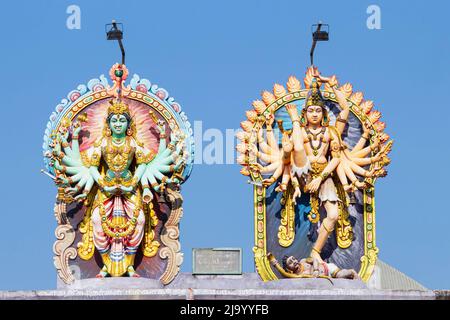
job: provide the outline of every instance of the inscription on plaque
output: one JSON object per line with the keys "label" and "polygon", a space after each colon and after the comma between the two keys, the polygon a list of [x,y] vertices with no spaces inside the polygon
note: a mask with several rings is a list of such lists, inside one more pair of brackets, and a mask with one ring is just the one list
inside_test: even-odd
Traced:
{"label": "inscription on plaque", "polygon": [[242,250],[239,248],[197,248],[193,250],[193,274],[216,275],[225,274],[223,275],[238,274],[242,274]]}

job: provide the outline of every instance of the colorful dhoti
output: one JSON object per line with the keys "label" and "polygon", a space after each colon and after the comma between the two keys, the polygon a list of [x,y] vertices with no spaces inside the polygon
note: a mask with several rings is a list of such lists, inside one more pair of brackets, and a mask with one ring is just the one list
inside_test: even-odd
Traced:
{"label": "colorful dhoti", "polygon": [[97,195],[96,207],[94,209],[92,215],[94,245],[101,255],[108,272],[111,276],[120,276],[127,272],[128,268],[134,264],[135,255],[144,235],[145,216],[141,206],[140,194],[137,190],[135,195],[114,195],[109,197],[102,193]]}

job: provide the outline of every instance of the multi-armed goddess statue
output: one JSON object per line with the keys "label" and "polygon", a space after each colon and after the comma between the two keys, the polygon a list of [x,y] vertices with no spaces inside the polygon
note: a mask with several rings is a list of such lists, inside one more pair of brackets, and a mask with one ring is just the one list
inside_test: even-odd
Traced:
{"label": "multi-armed goddess statue", "polygon": [[[177,273],[182,260],[178,239],[178,222],[181,216],[181,197],[178,190],[181,183],[187,179],[192,168],[193,150],[192,130],[178,103],[163,89],[135,75],[128,86],[123,86],[128,74],[126,66],[117,64],[109,71],[114,86],[109,86],[103,76],[90,81],[87,86],[80,86],[58,105],[49,122],[44,139],[44,151],[48,173],[59,187],[55,214],[60,225],[56,232],[60,240],[55,243],[55,264],[63,281],[70,283],[74,280],[67,258],[76,260],[72,263],[80,268],[79,278],[99,277],[127,275],[131,277],[145,276],[151,278],[160,278],[163,283],[169,283]],[[71,247],[74,242],[77,249]]]}

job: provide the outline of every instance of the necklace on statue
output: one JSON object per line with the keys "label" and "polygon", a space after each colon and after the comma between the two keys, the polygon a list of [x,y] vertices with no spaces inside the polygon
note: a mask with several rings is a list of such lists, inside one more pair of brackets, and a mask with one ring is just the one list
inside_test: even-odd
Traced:
{"label": "necklace on statue", "polygon": [[314,156],[317,156],[322,146],[322,144],[323,138],[319,139],[319,143],[317,147],[314,146],[312,142],[312,140],[316,141],[320,135],[324,134],[325,130],[325,129],[323,126],[322,128],[318,133],[314,133],[309,130],[309,128],[306,128],[306,131],[309,137],[309,144],[312,150]]}
{"label": "necklace on statue", "polygon": [[120,146],[118,145],[122,145],[125,141],[125,139],[123,138],[117,138],[113,137],[112,140],[114,144]]}

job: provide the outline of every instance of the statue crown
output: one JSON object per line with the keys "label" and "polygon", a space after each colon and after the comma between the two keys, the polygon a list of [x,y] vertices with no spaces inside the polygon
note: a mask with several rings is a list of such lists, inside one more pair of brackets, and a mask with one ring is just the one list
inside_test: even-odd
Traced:
{"label": "statue crown", "polygon": [[314,78],[312,82],[312,86],[308,94],[308,96],[305,103],[305,108],[306,108],[313,105],[316,106],[320,106],[324,108],[325,104],[320,91],[320,86],[317,80]]}
{"label": "statue crown", "polygon": [[129,109],[128,105],[119,100],[113,101],[115,100],[111,100],[109,101],[110,105],[108,108],[108,115],[111,114],[122,114],[126,113],[129,114]]}

